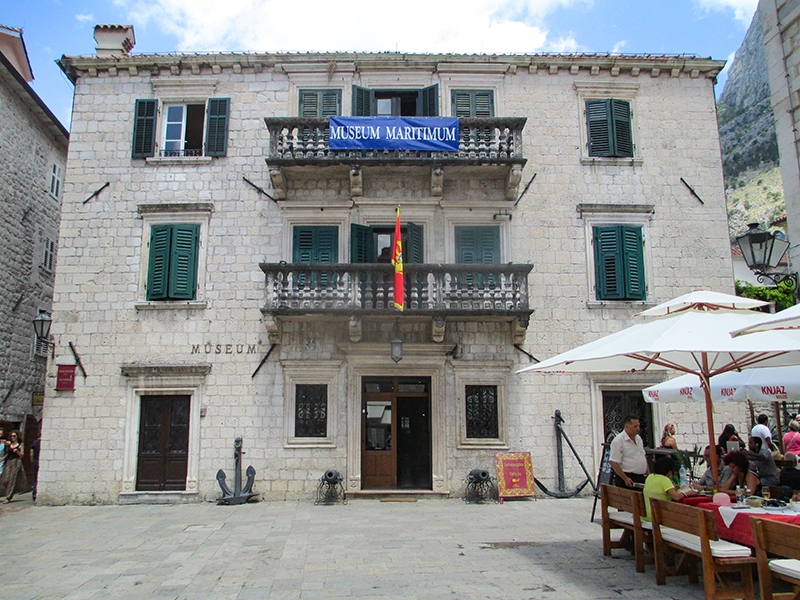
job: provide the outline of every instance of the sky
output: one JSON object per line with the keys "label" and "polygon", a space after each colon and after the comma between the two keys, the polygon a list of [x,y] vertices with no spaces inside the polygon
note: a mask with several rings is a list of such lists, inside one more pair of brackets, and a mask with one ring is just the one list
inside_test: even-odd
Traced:
{"label": "sky", "polygon": [[[237,51],[276,52],[334,51],[517,54],[541,52],[574,52],[640,54],[690,54],[730,61],[742,42],[757,6],[757,0],[496,0],[406,0],[394,6],[367,0],[225,0],[0,0],[0,24],[21,28],[35,78],[32,87],[64,125],[69,128],[73,87],[54,61],[63,55],[94,55],[93,27],[97,24],[133,24],[137,41],[132,53],[156,53]],[[721,94],[728,68],[720,75],[716,93]]]}

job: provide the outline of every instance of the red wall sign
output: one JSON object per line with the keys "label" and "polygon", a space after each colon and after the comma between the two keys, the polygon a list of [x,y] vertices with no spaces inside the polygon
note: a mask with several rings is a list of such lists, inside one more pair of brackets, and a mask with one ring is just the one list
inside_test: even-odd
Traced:
{"label": "red wall sign", "polygon": [[58,365],[56,391],[73,391],[75,388],[75,375],[76,365]]}
{"label": "red wall sign", "polygon": [[500,497],[516,497],[535,496],[534,479],[530,452],[495,454],[498,478],[498,492]]}

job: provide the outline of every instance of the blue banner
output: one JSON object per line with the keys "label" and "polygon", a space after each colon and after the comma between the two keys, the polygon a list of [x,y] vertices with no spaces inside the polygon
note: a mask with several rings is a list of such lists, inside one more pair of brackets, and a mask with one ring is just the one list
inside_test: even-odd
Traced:
{"label": "blue banner", "polygon": [[459,119],[452,117],[445,118],[433,117],[330,117],[329,148],[335,150],[360,149],[388,149],[434,151],[457,151],[459,146]]}

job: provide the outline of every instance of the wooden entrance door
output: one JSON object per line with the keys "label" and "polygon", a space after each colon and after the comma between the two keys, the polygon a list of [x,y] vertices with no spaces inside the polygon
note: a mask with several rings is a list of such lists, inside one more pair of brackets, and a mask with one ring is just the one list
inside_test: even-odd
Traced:
{"label": "wooden entrance door", "polygon": [[190,396],[143,396],[141,400],[141,410],[136,491],[170,491],[185,490],[188,462],[188,449]]}
{"label": "wooden entrance door", "polygon": [[429,378],[401,377],[372,377],[363,379],[362,399],[362,488],[395,488],[432,489]]}

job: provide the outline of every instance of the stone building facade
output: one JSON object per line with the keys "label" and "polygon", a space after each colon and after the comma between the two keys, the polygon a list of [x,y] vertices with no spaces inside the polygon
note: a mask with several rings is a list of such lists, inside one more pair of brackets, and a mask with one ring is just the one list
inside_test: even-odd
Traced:
{"label": "stone building facade", "polygon": [[33,78],[20,30],[0,26],[0,146],[3,150],[0,159],[0,186],[2,197],[0,204],[0,322],[0,419],[7,426],[24,428],[26,416],[33,415],[40,419],[49,346],[46,341],[36,339],[32,321],[41,312],[51,313],[62,188],[67,157],[68,133],[29,85]]}
{"label": "stone building facade", "polygon": [[[641,309],[698,287],[731,293],[733,286],[713,88],[723,61],[683,56],[544,55],[271,54],[129,55],[123,49],[112,56],[63,57],[60,64],[76,86],[54,308],[55,364],[75,364],[70,342],[86,368],[71,391],[47,391],[39,498],[48,503],[210,500],[221,495],[214,476],[221,467],[231,477],[234,438],[243,437],[244,464],[255,467],[255,491],[268,499],[310,498],[327,468],[339,470],[349,493],[463,494],[466,474],[475,467],[493,470],[496,452],[531,451],[535,476],[552,489],[558,484],[553,413],[560,409],[573,442],[588,468],[596,472],[605,436],[619,427],[623,411],[640,411],[657,444],[662,424],[676,420],[683,445],[705,440],[701,406],[643,407],[639,391],[664,375],[610,374],[598,377],[514,373],[537,360],[625,327]],[[459,117],[456,150],[340,150],[332,148],[328,117],[333,116]],[[404,243],[405,311],[391,308],[394,272],[382,249],[391,245],[398,206]],[[563,473],[570,489],[584,477],[576,461],[567,455]],[[402,359],[391,358],[391,341],[402,341]],[[86,204],[83,200],[107,182],[108,187]]]}

